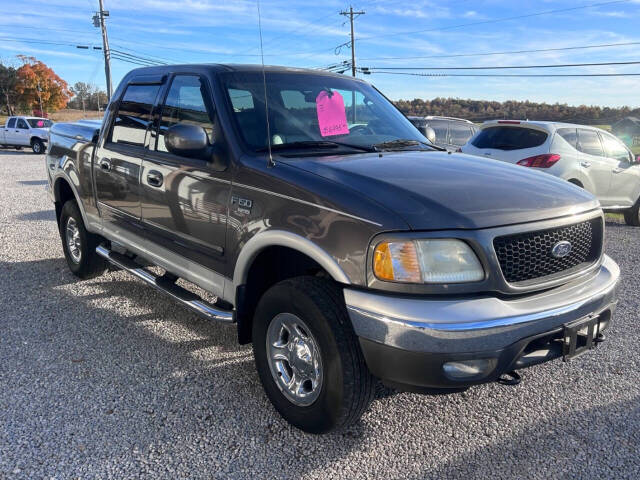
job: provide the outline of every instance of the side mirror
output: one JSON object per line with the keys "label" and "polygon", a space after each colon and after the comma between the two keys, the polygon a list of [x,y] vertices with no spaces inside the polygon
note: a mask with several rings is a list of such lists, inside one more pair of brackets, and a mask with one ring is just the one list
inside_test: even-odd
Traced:
{"label": "side mirror", "polygon": [[432,143],[435,143],[436,139],[436,134],[435,130],[431,127],[427,125],[424,129],[423,133],[426,138]]}
{"label": "side mirror", "polygon": [[180,156],[200,158],[205,159],[211,152],[208,136],[205,130],[200,126],[182,123],[179,123],[168,128],[164,135],[165,144],[169,152]]}

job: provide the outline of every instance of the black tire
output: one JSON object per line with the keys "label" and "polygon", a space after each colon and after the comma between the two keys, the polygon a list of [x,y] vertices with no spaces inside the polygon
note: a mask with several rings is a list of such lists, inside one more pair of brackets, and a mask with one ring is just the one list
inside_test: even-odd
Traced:
{"label": "black tire", "polygon": [[[356,336],[347,313],[341,288],[333,282],[319,277],[298,277],[280,282],[269,289],[259,301],[254,318],[252,336],[256,367],[266,394],[278,412],[291,424],[304,431],[311,433],[323,433],[350,425],[356,422],[368,407],[375,394],[376,382],[367,367]],[[318,396],[310,406],[299,406],[288,399],[280,389],[270,369],[266,343],[269,324],[281,313],[291,313],[304,321],[318,344],[322,366],[322,382]]]}
{"label": "black tire", "polygon": [[631,226],[640,227],[640,198],[633,207],[629,209],[624,212],[624,218],[627,225]]}
{"label": "black tire", "polygon": [[31,143],[31,147],[33,151],[33,153],[37,154],[41,154],[44,153],[45,149],[44,143],[39,139],[33,139]]}
{"label": "black tire", "polygon": [[[108,266],[106,261],[96,253],[96,248],[102,239],[98,236],[87,231],[84,225],[81,213],[75,201],[69,199],[62,208],[59,220],[59,230],[67,263],[72,273],[82,279],[89,279],[100,275],[105,272]],[[67,229],[70,225],[70,218],[77,231],[78,241],[76,245],[80,253],[79,256],[72,253],[67,238]]]}

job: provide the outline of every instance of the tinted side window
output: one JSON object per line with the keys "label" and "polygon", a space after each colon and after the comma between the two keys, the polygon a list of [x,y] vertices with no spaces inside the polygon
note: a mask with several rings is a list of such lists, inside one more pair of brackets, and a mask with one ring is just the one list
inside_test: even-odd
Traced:
{"label": "tinted side window", "polygon": [[604,154],[600,140],[598,135],[596,131],[583,129],[578,129],[578,150],[584,153],[596,156],[604,156]]}
{"label": "tinted side window", "polygon": [[16,118],[10,118],[7,125],[7,128],[15,128],[16,120]]}
{"label": "tinted side window", "polygon": [[576,148],[577,146],[577,130],[574,128],[561,128],[557,130],[557,134],[560,136],[573,147]]}
{"label": "tinted side window", "polygon": [[473,145],[478,148],[488,149],[513,150],[532,148],[542,145],[546,141],[548,134],[542,131],[524,127],[515,127],[497,126],[483,129],[473,141]]}
{"label": "tinted side window", "polygon": [[461,146],[467,143],[467,142],[472,135],[472,131],[470,127],[454,123],[451,123],[449,132],[450,138],[450,143],[457,146]]}
{"label": "tinted side window", "polygon": [[432,128],[435,132],[436,136],[436,142],[441,143],[447,143],[448,131],[448,122],[443,120],[428,120],[428,126]]}
{"label": "tinted side window", "polygon": [[601,134],[607,156],[614,159],[622,161],[629,161],[630,159],[629,153],[621,141],[610,135],[606,134]]}
{"label": "tinted side window", "polygon": [[146,131],[152,120],[151,112],[157,95],[161,85],[129,85],[120,103],[116,118],[108,139],[111,142],[121,144],[140,146],[144,146]]}
{"label": "tinted side window", "polygon": [[17,124],[17,128],[20,129],[27,129],[29,128],[25,120],[23,119],[18,119]]}
{"label": "tinted side window", "polygon": [[206,89],[199,76],[179,75],[174,78],[163,107],[157,146],[158,151],[167,152],[164,137],[166,130],[177,123],[196,125],[204,129],[209,139],[209,143],[213,143],[213,123],[205,100],[208,96]]}

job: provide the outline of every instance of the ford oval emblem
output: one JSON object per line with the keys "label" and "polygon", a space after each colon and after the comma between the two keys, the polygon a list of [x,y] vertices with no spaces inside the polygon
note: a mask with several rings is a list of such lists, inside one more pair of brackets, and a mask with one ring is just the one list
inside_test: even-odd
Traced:
{"label": "ford oval emblem", "polygon": [[572,244],[568,241],[560,241],[553,246],[551,250],[551,255],[555,258],[563,258],[569,255],[572,249]]}

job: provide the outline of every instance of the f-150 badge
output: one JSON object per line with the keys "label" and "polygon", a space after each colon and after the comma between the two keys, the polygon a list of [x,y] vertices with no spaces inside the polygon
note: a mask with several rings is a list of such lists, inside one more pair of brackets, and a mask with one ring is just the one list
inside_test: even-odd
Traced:
{"label": "f-150 badge", "polygon": [[252,204],[252,200],[236,196],[232,196],[231,201],[232,205],[237,205],[236,209],[239,213],[247,215],[251,213]]}

